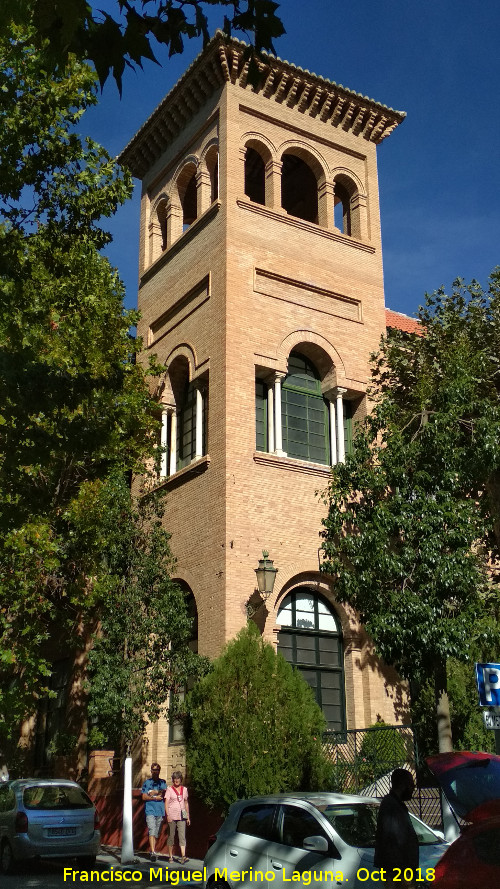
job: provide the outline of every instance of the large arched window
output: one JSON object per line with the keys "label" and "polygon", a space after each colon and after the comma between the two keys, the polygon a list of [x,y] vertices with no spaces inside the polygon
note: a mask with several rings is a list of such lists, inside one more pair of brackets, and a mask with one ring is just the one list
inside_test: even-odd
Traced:
{"label": "large arched window", "polygon": [[330,461],[329,428],[328,406],[322,394],[319,375],[313,364],[305,356],[293,351],[289,356],[288,373],[282,385],[282,425],[283,449],[288,456],[328,465]]}
{"label": "large arched window", "polygon": [[328,729],[338,731],[345,729],[345,703],[342,635],[340,625],[337,617],[329,604],[309,587],[304,586],[296,589],[285,597],[278,611],[277,622],[281,628],[278,635],[278,649],[288,662],[297,667],[305,680],[311,687],[326,719]]}

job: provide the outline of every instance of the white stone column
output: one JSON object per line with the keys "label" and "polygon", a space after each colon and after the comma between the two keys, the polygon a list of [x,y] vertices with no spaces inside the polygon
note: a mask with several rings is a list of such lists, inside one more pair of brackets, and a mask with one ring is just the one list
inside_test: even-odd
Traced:
{"label": "white stone column", "polygon": [[268,385],[267,390],[267,449],[268,453],[273,453],[275,448],[274,425],[274,390],[273,385]]}
{"label": "white stone column", "polygon": [[196,416],[195,439],[195,459],[200,459],[203,455],[203,393],[200,385],[196,384],[195,388],[196,396]]}
{"label": "white stone column", "polygon": [[330,444],[330,463],[333,467],[337,462],[337,454],[336,431],[336,420],[335,403],[331,400],[328,401],[329,409]]}
{"label": "white stone column", "polygon": [[342,388],[337,388],[336,393],[336,415],[337,437],[337,462],[345,462],[345,450],[344,427],[343,400],[343,395],[346,394],[347,390]]}
{"label": "white stone column", "polygon": [[170,443],[170,468],[169,475],[171,476],[175,474],[177,470],[177,414],[175,408],[171,414]]}
{"label": "white stone column", "polygon": [[162,450],[160,466],[160,478],[167,478],[167,457],[168,435],[168,420],[169,412],[165,408],[162,412],[161,439],[161,446]]}
{"label": "white stone column", "polygon": [[285,374],[281,373],[276,373],[274,379],[274,395],[275,409],[274,413],[275,417],[275,453],[280,456],[286,456],[286,454],[283,450],[282,435],[282,419],[281,396],[281,389],[282,381],[285,377]]}

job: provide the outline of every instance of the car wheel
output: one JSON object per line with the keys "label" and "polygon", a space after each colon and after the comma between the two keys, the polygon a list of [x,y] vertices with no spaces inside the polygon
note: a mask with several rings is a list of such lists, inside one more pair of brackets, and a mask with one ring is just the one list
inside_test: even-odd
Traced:
{"label": "car wheel", "polygon": [[1,847],[0,854],[0,871],[3,875],[7,875],[13,873],[15,868],[15,861],[11,845],[8,840],[4,840]]}
{"label": "car wheel", "polygon": [[226,881],[219,879],[216,880],[214,876],[213,876],[207,880],[207,889],[230,889],[229,885]]}

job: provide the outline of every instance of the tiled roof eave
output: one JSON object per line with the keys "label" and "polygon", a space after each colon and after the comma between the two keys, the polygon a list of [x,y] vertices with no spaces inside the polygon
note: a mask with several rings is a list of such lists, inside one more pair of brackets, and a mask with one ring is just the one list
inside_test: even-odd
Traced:
{"label": "tiled roof eave", "polygon": [[141,178],[187,123],[213,94],[227,82],[262,94],[268,99],[296,108],[328,125],[342,128],[377,144],[389,135],[404,119],[406,113],[395,110],[279,58],[263,53],[258,63],[263,76],[257,89],[247,84],[248,62],[244,57],[247,45],[218,31],[202,52],[197,57],[120,154],[119,161],[129,167],[134,175]]}

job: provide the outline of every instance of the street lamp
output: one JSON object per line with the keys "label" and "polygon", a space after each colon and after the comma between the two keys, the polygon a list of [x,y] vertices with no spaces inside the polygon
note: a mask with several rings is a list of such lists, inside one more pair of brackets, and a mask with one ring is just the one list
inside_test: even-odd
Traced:
{"label": "street lamp", "polygon": [[262,553],[263,558],[259,560],[259,564],[255,571],[257,579],[258,590],[265,602],[273,592],[275,580],[278,569],[274,567],[273,559],[269,559],[269,554],[265,549]]}

